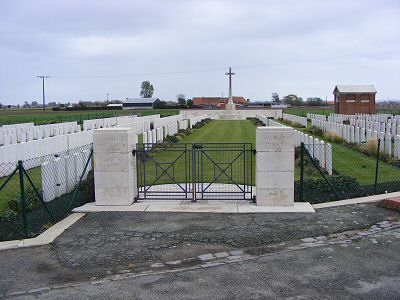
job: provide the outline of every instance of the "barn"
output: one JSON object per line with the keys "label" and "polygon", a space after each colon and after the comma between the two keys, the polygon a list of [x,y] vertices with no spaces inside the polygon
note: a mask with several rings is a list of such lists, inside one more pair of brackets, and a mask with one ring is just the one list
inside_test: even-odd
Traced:
{"label": "barn", "polygon": [[375,96],[377,92],[373,85],[336,85],[336,86],[333,92],[334,96],[334,101],[335,113],[342,114],[373,114],[376,112],[375,101]]}
{"label": "barn", "polygon": [[122,105],[123,109],[151,109],[153,108],[153,104],[156,99],[157,98],[126,98]]}

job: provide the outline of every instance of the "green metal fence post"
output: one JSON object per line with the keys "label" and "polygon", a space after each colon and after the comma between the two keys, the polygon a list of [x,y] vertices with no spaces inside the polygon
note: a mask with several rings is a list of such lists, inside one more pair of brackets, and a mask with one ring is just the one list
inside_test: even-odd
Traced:
{"label": "green metal fence post", "polygon": [[301,145],[300,158],[300,202],[303,202],[304,192],[304,144],[302,141]]}
{"label": "green metal fence post", "polygon": [[20,190],[22,209],[23,218],[24,236],[27,237],[28,235],[27,221],[26,202],[24,184],[24,178],[23,165],[21,160],[19,160],[18,163],[19,174],[20,184]]}
{"label": "green metal fence post", "polygon": [[78,184],[75,189],[72,197],[69,204],[69,209],[72,210],[74,201],[77,193],[80,187],[84,176],[87,170],[91,159],[93,155],[93,148],[92,148],[87,161],[86,162],[85,166],[82,173],[81,174],[79,179]]}
{"label": "green metal fence post", "polygon": [[380,139],[378,139],[377,151],[376,164],[375,176],[374,189],[374,194],[376,194],[377,185],[378,179],[379,160],[380,156]]}

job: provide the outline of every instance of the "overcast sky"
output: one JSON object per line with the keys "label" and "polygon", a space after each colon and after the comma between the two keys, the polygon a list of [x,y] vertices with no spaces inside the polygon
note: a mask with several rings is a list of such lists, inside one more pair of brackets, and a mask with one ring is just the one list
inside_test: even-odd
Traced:
{"label": "overcast sky", "polygon": [[13,104],[41,99],[41,83],[36,75],[50,75],[46,88],[48,101],[75,102],[82,100],[104,100],[109,92],[111,99],[124,99],[128,97],[138,97],[142,80],[150,80],[155,90],[154,97],[173,101],[178,93],[184,93],[187,97],[227,95],[228,81],[224,74],[230,65],[236,73],[233,82],[233,94],[254,100],[270,100],[272,92],[278,92],[281,97],[291,93],[304,97],[313,96],[331,99],[335,84],[374,84],[378,92],[377,99],[400,99],[400,0],[311,0],[275,1],[261,0],[249,1],[133,0],[0,0],[0,103]]}

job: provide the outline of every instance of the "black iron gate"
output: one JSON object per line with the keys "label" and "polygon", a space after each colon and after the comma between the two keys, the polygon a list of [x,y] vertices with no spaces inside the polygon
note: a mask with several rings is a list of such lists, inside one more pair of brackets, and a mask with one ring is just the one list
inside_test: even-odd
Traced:
{"label": "black iron gate", "polygon": [[148,144],[138,144],[135,152],[137,165],[137,182],[139,199],[163,199],[180,200],[185,199],[194,201],[199,200],[253,200],[254,165],[255,165],[254,155],[251,143],[200,143]]}

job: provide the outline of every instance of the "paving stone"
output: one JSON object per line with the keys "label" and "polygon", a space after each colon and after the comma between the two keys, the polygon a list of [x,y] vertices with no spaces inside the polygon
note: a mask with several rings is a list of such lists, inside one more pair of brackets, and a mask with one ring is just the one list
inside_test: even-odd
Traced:
{"label": "paving stone", "polygon": [[304,242],[305,243],[309,243],[314,242],[317,240],[314,238],[305,238],[300,240]]}
{"label": "paving stone", "polygon": [[243,254],[243,251],[239,250],[233,250],[235,251],[230,251],[230,253],[232,256],[241,255]]}
{"label": "paving stone", "polygon": [[230,255],[226,252],[218,252],[220,253],[216,253],[213,255],[217,258],[224,258],[229,256]]}
{"label": "paving stone", "polygon": [[162,263],[155,263],[150,266],[153,268],[159,268],[164,266],[164,264]]}
{"label": "paving stone", "polygon": [[228,259],[231,260],[240,260],[242,257],[239,255],[232,255],[234,256],[229,256]]}
{"label": "paving stone", "polygon": [[199,255],[198,258],[202,261],[206,261],[211,260],[215,258],[213,255],[214,254],[205,254],[203,255]]}
{"label": "paving stone", "polygon": [[181,260],[177,260],[175,261],[170,261],[165,263],[165,264],[170,265],[175,265],[180,264],[183,262]]}

